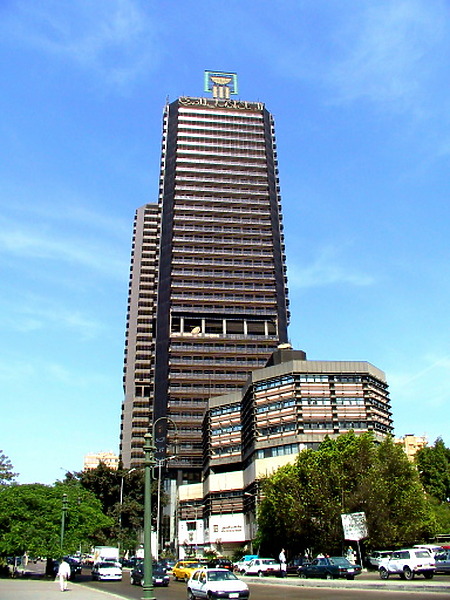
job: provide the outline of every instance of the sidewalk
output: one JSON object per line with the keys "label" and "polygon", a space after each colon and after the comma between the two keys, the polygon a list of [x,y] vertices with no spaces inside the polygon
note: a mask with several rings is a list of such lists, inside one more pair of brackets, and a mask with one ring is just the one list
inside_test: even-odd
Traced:
{"label": "sidewalk", "polygon": [[45,600],[63,598],[70,600],[123,600],[125,596],[122,596],[102,590],[98,590],[75,583],[69,582],[67,592],[61,593],[58,582],[52,580],[35,578],[36,579],[28,579],[17,578],[13,579],[0,579],[0,600]]}

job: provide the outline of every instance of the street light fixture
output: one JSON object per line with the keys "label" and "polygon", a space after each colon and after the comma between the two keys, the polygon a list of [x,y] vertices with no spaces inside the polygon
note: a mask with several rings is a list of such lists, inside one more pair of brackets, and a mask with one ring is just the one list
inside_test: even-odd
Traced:
{"label": "street light fixture", "polygon": [[62,508],[61,523],[60,540],[60,544],[61,554],[63,551],[64,538],[65,528],[65,524],[68,507],[68,502],[67,495],[65,492],[62,497]]}
{"label": "street light fixture", "polygon": [[153,591],[153,561],[151,543],[151,493],[152,471],[155,463],[154,456],[155,448],[152,443],[152,434],[149,432],[144,435],[144,444],[143,448],[144,454],[145,483],[144,492],[144,574],[143,593],[142,600],[156,600]]}
{"label": "street light fixture", "polygon": [[[156,549],[155,556],[158,561],[159,557],[160,537],[161,506],[161,476],[162,466],[164,462],[176,458],[176,445],[175,448],[175,455],[169,457],[165,457],[157,460],[158,472],[157,503],[156,537]],[[156,440],[156,426],[159,422],[164,421],[168,423],[172,424],[175,430],[175,440],[176,440],[178,429],[176,423],[169,417],[165,416],[161,416],[154,421],[152,430],[153,434],[153,439]]]}

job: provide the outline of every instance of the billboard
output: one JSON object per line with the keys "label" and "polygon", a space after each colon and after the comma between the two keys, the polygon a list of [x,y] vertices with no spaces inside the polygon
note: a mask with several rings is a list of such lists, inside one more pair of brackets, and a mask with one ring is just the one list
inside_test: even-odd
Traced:
{"label": "billboard", "polygon": [[366,516],[364,512],[357,513],[341,514],[341,518],[344,532],[344,539],[347,540],[359,541],[368,537],[368,532],[367,527]]}

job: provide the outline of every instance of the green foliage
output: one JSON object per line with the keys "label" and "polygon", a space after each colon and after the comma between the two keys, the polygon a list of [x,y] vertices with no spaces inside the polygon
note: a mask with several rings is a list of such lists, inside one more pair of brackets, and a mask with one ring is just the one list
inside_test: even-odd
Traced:
{"label": "green foliage", "polygon": [[317,451],[305,450],[300,453],[295,464],[283,467],[262,481],[262,497],[258,512],[258,540],[262,552],[273,552],[273,548],[285,547],[290,555],[308,551],[314,552],[341,553],[344,544],[341,513],[365,512],[370,536],[366,543],[374,547],[392,547],[411,543],[433,534],[436,527],[436,519],[423,491],[416,469],[408,460],[402,449],[389,438],[377,445],[369,432],[357,437],[352,431],[333,439],[326,438]]}
{"label": "green foliage", "polygon": [[446,502],[450,501],[450,449],[446,448],[441,438],[437,438],[433,446],[426,446],[417,452],[415,460],[420,476],[420,478],[426,492],[441,502]]}
{"label": "green foliage", "polygon": [[0,486],[9,484],[13,483],[17,475],[18,474],[13,472],[13,467],[8,457],[4,454],[2,450],[0,450]]}
{"label": "green foliage", "polygon": [[[99,501],[91,494],[78,485],[66,485],[59,483],[54,486],[48,486],[40,484],[12,485],[4,488],[0,493],[0,555],[20,555],[27,551],[30,555],[55,557],[78,550],[81,545],[90,545],[95,538],[96,531],[110,524],[110,519],[103,514]],[[67,493],[67,511],[64,534],[64,544],[61,552],[62,495]]]}
{"label": "green foliage", "polygon": [[[138,544],[138,536],[143,527],[144,515],[144,469],[111,469],[102,462],[94,469],[88,470],[77,473],[66,473],[66,483],[76,482],[94,494],[101,503],[103,512],[111,518],[109,525],[97,533],[97,543],[105,545],[120,545],[122,550],[134,551]],[[152,508],[153,518],[156,519],[157,501],[157,482],[155,480],[152,487]],[[166,501],[164,494],[162,493],[162,507]]]}
{"label": "green foliage", "polygon": [[421,482],[430,499],[430,504],[437,526],[437,533],[447,533],[450,529],[450,449],[445,447],[442,439],[438,437],[433,446],[427,446],[418,451],[415,461]]}

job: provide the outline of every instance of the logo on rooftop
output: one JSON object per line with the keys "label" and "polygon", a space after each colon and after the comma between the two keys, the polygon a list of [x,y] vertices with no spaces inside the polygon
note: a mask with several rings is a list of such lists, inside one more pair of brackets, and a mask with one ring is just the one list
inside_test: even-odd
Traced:
{"label": "logo on rooftop", "polygon": [[237,77],[237,73],[231,73],[211,71],[205,71],[204,90],[206,92],[212,92],[213,98],[228,99],[232,93],[234,95],[238,93]]}

